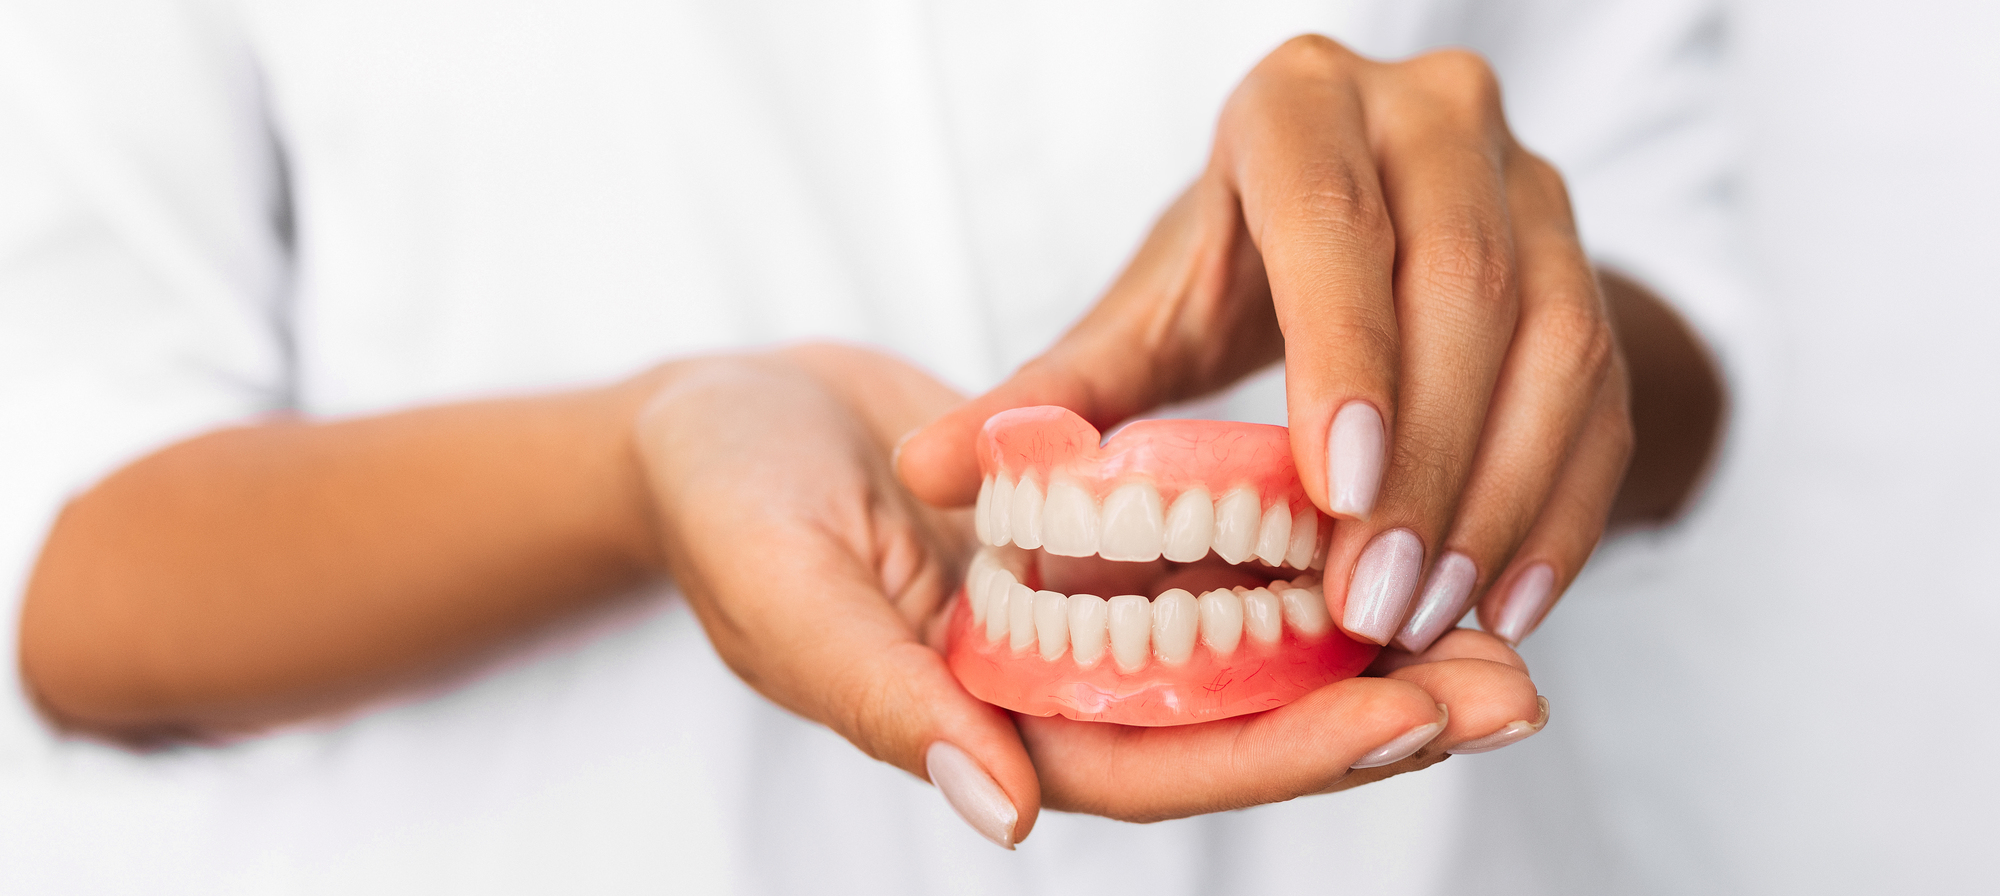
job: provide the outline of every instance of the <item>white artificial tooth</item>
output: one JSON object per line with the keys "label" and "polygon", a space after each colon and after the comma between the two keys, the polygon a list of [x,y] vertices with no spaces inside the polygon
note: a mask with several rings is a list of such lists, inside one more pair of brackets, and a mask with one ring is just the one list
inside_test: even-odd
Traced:
{"label": "white artificial tooth", "polygon": [[1176,588],[1167,590],[1152,601],[1153,647],[1155,655],[1164,663],[1171,666],[1183,665],[1191,658],[1198,634],[1200,617],[1198,601],[1190,591]]}
{"label": "white artificial tooth", "polygon": [[1264,644],[1274,644],[1281,638],[1283,623],[1283,611],[1280,599],[1266,588],[1257,588],[1244,590],[1239,596],[1242,602],[1245,628],[1250,637]]}
{"label": "white artificial tooth", "polygon": [[1285,564],[1300,570],[1307,569],[1317,548],[1318,536],[1318,511],[1313,507],[1308,505],[1294,516],[1292,521],[1289,542],[1284,559]]}
{"label": "white artificial tooth", "polygon": [[1042,532],[1043,496],[1039,487],[1024,475],[1012,493],[1009,516],[1013,543],[1020,548],[1033,549],[1042,547]]}
{"label": "white artificial tooth", "polygon": [[1016,577],[1006,569],[993,574],[988,590],[985,631],[988,641],[998,641],[1007,636],[1009,631],[1009,603],[1016,589],[1032,594],[1030,590],[1019,584]]}
{"label": "white artificial tooth", "polygon": [[1102,511],[1100,543],[1097,554],[1107,560],[1145,562],[1160,559],[1163,543],[1163,518],[1162,499],[1157,489],[1147,483],[1128,483],[1114,490],[1104,503]]}
{"label": "white artificial tooth", "polygon": [[1018,654],[1035,644],[1034,608],[1037,592],[1018,584],[1010,589],[1007,610],[1007,630],[1009,634],[1009,647]]}
{"label": "white artificial tooth", "polygon": [[1152,623],[1150,603],[1145,596],[1127,594],[1113,597],[1108,602],[1108,629],[1111,649],[1119,672],[1136,672],[1145,667],[1149,659]]}
{"label": "white artificial tooth", "polygon": [[1227,656],[1237,648],[1244,632],[1244,610],[1242,601],[1234,591],[1227,589],[1217,589],[1199,596],[1199,609],[1201,639],[1216,655]]}
{"label": "white artificial tooth", "polygon": [[1308,589],[1292,588],[1284,591],[1280,596],[1285,618],[1295,629],[1305,635],[1316,636],[1326,633],[1331,626],[1331,619],[1322,594]]}
{"label": "white artificial tooth", "polygon": [[999,568],[989,549],[982,549],[976,553],[968,568],[965,579],[965,591],[975,624],[983,623],[987,589],[991,575]]}
{"label": "white artificial tooth", "polygon": [[1236,489],[1224,496],[1216,505],[1213,544],[1215,552],[1229,564],[1241,564],[1253,556],[1261,521],[1261,502],[1256,492],[1248,489]]}
{"label": "white artificial tooth", "polygon": [[[1310,572],[1306,572],[1295,578],[1289,584],[1290,588],[1318,589],[1320,582],[1319,576]],[[1272,589],[1276,594],[1280,590],[1274,585]]]}
{"label": "white artificial tooth", "polygon": [[1004,473],[996,474],[989,511],[990,517],[988,523],[988,544],[999,546],[1008,544],[1011,540],[1010,523],[1011,500],[1014,489],[1013,481]]}
{"label": "white artificial tooth", "polygon": [[1053,662],[1061,657],[1069,648],[1067,596],[1051,591],[1041,591],[1036,593],[1033,615],[1035,632],[1040,655],[1045,660]]}
{"label": "white artificial tooth", "polygon": [[983,545],[993,544],[990,517],[994,479],[991,475],[984,477],[976,501],[974,511],[975,534],[979,543]]}
{"label": "white artificial tooth", "polygon": [[1323,570],[1326,564],[1327,554],[1331,538],[1326,539],[1316,539],[1313,556],[1308,567],[1313,570]]}
{"label": "white artificial tooth", "polygon": [[1041,541],[1044,549],[1053,554],[1075,557],[1090,556],[1096,554],[1099,544],[1099,514],[1096,503],[1088,491],[1065,476],[1051,479],[1041,522]]}
{"label": "white artificial tooth", "polygon": [[1289,547],[1292,518],[1287,504],[1279,503],[1265,509],[1260,522],[1254,552],[1257,558],[1265,564],[1275,567],[1281,564]]}
{"label": "white artificial tooth", "polygon": [[1166,559],[1176,562],[1192,562],[1202,559],[1209,551],[1213,538],[1215,523],[1213,498],[1206,488],[1197,486],[1179,494],[1167,513],[1162,551]]}
{"label": "white artificial tooth", "polygon": [[1086,594],[1071,595],[1068,606],[1068,628],[1070,636],[1072,658],[1077,665],[1084,668],[1092,667],[1102,658],[1108,645],[1108,602],[1100,596]]}

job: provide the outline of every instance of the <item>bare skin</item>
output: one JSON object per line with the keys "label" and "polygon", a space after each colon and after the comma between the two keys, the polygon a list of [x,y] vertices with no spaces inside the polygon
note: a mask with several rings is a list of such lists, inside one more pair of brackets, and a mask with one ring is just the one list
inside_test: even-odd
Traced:
{"label": "bare skin", "polygon": [[[49,534],[22,608],[23,674],[52,717],[78,730],[136,740],[248,730],[329,710],[451,670],[655,577],[671,576],[687,595],[722,657],[764,695],[845,735],[867,753],[922,776],[924,747],[942,738],[966,750],[993,776],[1019,811],[1019,840],[1042,805],[1142,820],[1230,808],[1346,787],[1431,764],[1452,746],[1536,715],[1534,687],[1508,645],[1476,632],[1456,632],[1375,677],[1342,682],[1276,713],[1138,734],[1061,720],[1015,719],[964,694],[922,637],[971,540],[961,515],[918,502],[892,471],[892,446],[917,426],[979,417],[992,395],[968,405],[920,372],[880,355],[830,346],[674,362],[615,386],[539,397],[434,407],[346,422],[272,421],[198,436],[130,464],[72,502]],[[1610,315],[1587,267],[1579,284],[1611,340],[1585,390],[1569,388],[1553,410],[1523,411],[1568,446],[1599,419],[1617,451],[1557,453],[1590,481],[1572,499],[1550,500],[1567,468],[1542,464],[1517,502],[1493,501],[1496,535],[1455,516],[1500,557],[1541,530],[1552,503],[1574,508],[1550,538],[1580,567],[1616,498],[1638,520],[1682,505],[1720,424],[1720,382],[1684,326],[1643,289],[1613,289]],[[1258,365],[1215,348],[1187,367],[1192,340],[1151,338],[1122,324],[1095,329],[1093,351],[1122,350],[1144,361],[1113,403],[1125,413],[1223,384]],[[1301,336],[1324,309],[1273,310],[1274,293],[1254,277],[1208,293],[1241,326],[1206,329],[1216,345],[1302,359],[1327,350]],[[1214,247],[1186,239],[1182,202],[1087,321],[1118,321],[1133,280],[1199,269]],[[1449,706],[1448,728],[1415,756],[1383,768],[1349,771],[1356,758],[1441,714]],[[1455,470],[1424,489],[1384,489],[1418,516],[1459,504],[1470,470]],[[737,544],[779,536],[787,563],[747,572]],[[721,495],[766,495],[734,519],[689,521]],[[1507,353],[1502,339],[1470,377],[1492,392]],[[1163,784],[1144,771],[1167,760],[1211,771]],[[1627,397],[1642,440],[1624,483]],[[901,480],[921,478],[927,466],[904,451]],[[1707,383],[1714,401],[1687,400],[1685,383]],[[1232,243],[1237,262],[1278,248]],[[948,472],[916,493],[950,492]]]}

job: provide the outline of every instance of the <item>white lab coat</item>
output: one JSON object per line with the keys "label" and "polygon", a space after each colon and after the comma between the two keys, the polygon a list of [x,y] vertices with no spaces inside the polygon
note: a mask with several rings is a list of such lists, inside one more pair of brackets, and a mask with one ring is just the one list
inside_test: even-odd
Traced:
{"label": "white lab coat", "polygon": [[[1517,132],[1568,171],[1592,251],[1676,297],[1742,384],[1760,382],[1764,332],[1730,254],[1730,143],[1716,102],[1721,42],[1713,4],[1691,0],[1205,4],[636,3],[14,0],[0,5],[0,587],[10,656],[13,609],[43,533],[66,496],[151,447],[281,407],[330,416],[606,380],[667,356],[820,336],[869,342],[903,353],[966,390],[984,388],[1051,340],[1106,284],[1157,212],[1199,168],[1220,101],[1260,55],[1294,32],[1325,30],[1381,55],[1467,42],[1500,67]],[[1679,686],[1727,657],[1713,617],[1636,585],[1729,530],[1718,524],[1630,543],[1566,604],[1529,654],[1549,680],[1557,721],[1535,741],[1350,794],[1145,827],[1050,814],[1015,855],[978,841],[926,786],[767,704],[728,674],[672,593],[570,627],[454,687],[230,746],[138,755],[57,735],[31,711],[10,662],[0,670],[0,892],[271,892],[1417,893],[1490,889],[1541,879],[1621,884],[1714,855],[1702,815],[1681,815],[1683,778],[1726,788],[1696,761],[1629,772],[1634,760],[1736,734]],[[1626,692],[1655,702],[1653,754],[1630,749]],[[1238,401],[1234,413],[1270,416],[1268,384]],[[1733,445],[1720,481],[1744,481]],[[1718,493],[1704,520],[1736,506]]]}

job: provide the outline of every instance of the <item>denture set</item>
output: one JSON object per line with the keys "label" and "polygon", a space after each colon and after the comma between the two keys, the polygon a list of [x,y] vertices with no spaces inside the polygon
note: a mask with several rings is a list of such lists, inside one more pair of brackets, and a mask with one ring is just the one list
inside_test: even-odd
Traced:
{"label": "denture set", "polygon": [[949,625],[947,652],[953,670],[974,696],[1019,712],[1140,725],[1184,724],[1269,709],[1366,668],[1378,648],[1335,630],[1318,578],[1330,524],[1307,499],[1292,464],[1287,431],[1281,427],[1208,421],[1158,420],[1133,423],[1100,447],[1098,430],[1064,408],[1039,407],[1000,412],[986,423],[975,447],[985,476],[974,515],[982,548],[973,561]]}

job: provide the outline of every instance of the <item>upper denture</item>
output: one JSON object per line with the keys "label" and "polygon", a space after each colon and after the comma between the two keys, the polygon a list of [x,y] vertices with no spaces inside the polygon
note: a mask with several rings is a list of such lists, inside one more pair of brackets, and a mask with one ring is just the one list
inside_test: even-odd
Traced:
{"label": "upper denture", "polygon": [[985,544],[1039,548],[1062,556],[1097,556],[1116,561],[1194,561],[1212,551],[1232,564],[1257,559],[1270,567],[1317,568],[1323,557],[1316,556],[1328,524],[1309,501],[1292,465],[1287,430],[1276,426],[1211,421],[1157,420],[1133,422],[1100,446],[1098,431],[1066,408],[1034,407],[996,413],[982,429],[976,447],[984,476],[974,516],[979,537]]}

